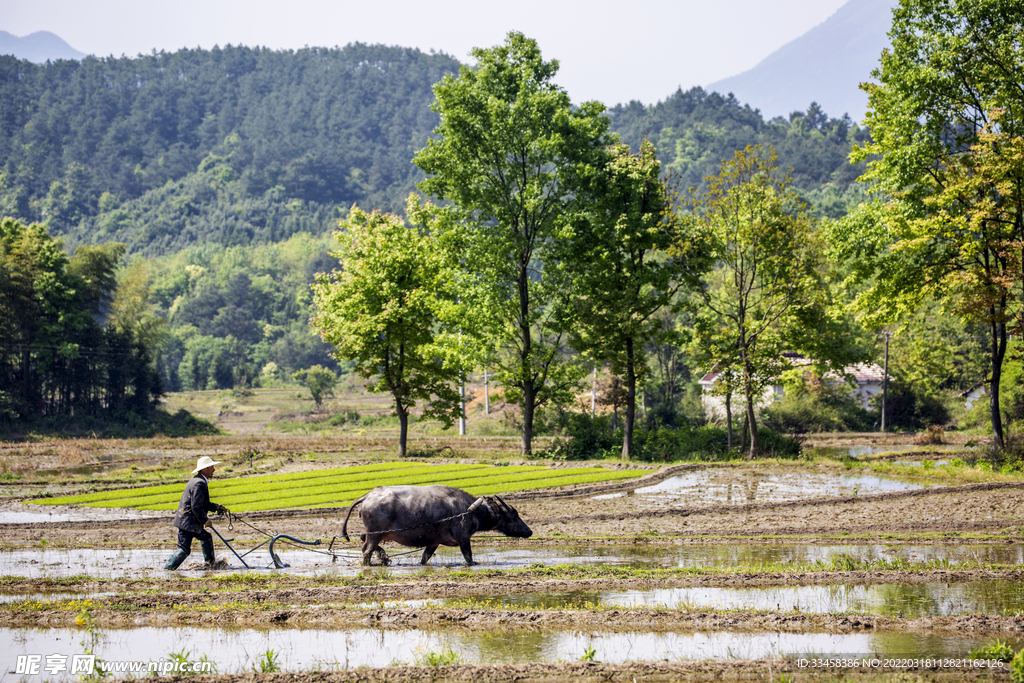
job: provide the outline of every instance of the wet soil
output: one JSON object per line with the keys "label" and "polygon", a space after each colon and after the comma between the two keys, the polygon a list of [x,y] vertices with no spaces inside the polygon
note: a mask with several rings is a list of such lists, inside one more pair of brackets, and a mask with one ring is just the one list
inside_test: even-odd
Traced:
{"label": "wet soil", "polygon": [[[254,607],[231,605],[231,610],[217,609],[212,601],[204,610],[185,610],[167,597],[108,598],[91,609],[97,627],[105,629],[132,627],[180,627],[187,626],[249,628],[287,625],[292,628],[350,629],[355,628],[489,631],[574,629],[601,632],[785,632],[790,633],[823,632],[829,633],[876,632],[923,632],[941,634],[1009,636],[1019,637],[1024,630],[1024,616],[972,615],[907,619],[880,616],[777,613],[728,612],[642,609],[572,610],[529,610],[414,608],[349,608],[313,605],[299,606],[276,602]],[[74,627],[77,612],[69,610],[26,610],[14,609],[5,614],[5,628]]]}
{"label": "wet soil", "polygon": [[900,683],[1009,680],[1009,676],[1005,669],[906,669],[894,667],[883,670],[858,668],[818,670],[796,667],[795,662],[783,660],[764,660],[752,661],[735,660],[731,661],[632,662],[620,664],[589,662],[500,665],[466,665],[442,667],[403,666],[330,672],[308,672],[300,674],[248,674],[164,679],[177,683],[189,680],[228,683],[390,683],[399,681],[415,683],[495,683],[501,681],[515,681],[519,683],[560,683],[566,681],[580,683],[691,682],[703,681],[758,682],[784,680],[783,676],[798,675],[801,682],[848,680],[859,681],[888,681]]}
{"label": "wet soil", "polygon": [[[645,543],[694,541],[703,537],[734,538],[785,536],[829,537],[859,535],[880,539],[892,534],[946,534],[948,540],[958,533],[982,532],[1016,542],[1024,541],[1024,482],[992,482],[848,496],[816,497],[776,502],[657,507],[639,495],[597,499],[596,495],[652,483],[697,466],[683,465],[662,470],[632,483],[573,487],[549,493],[529,492],[506,496],[535,533],[529,544],[543,543],[545,539],[629,539]],[[110,547],[156,544],[173,545],[175,536],[169,512],[158,517],[75,521],[0,524],[6,547],[30,547],[45,539],[50,545],[77,547],[103,546]],[[302,538],[339,539],[346,507],[248,513],[243,516],[253,527],[235,522],[231,535],[243,542],[263,539],[262,532],[270,528]],[[733,467],[737,481],[779,470],[778,466]],[[358,517],[354,515],[347,530],[354,539],[362,531]],[[350,542],[343,547],[358,550],[358,542]],[[226,522],[215,520],[222,530]]]}
{"label": "wet soil", "polygon": [[[116,593],[95,598],[92,614],[101,627],[161,626],[420,629],[485,631],[565,628],[616,632],[707,631],[851,633],[868,632],[968,633],[1003,638],[1024,633],[1024,617],[977,614],[919,619],[782,612],[634,609],[483,609],[344,607],[347,603],[532,593],[715,586],[760,587],[771,586],[954,583],[994,579],[1024,582],[1024,569],[775,573],[682,572],[653,579],[608,574],[551,577],[543,566],[514,573],[489,570],[451,575],[444,569],[395,579],[377,567],[356,578],[263,574],[247,584],[247,575],[181,573],[149,577],[77,580],[3,578],[3,593]],[[839,539],[861,543],[1024,543],[1024,483],[985,483],[849,496],[815,497],[776,502],[652,505],[640,496],[595,499],[596,495],[654,483],[686,471],[706,469],[707,465],[683,465],[664,469],[633,482],[507,496],[535,533],[530,540],[487,538],[493,546],[579,543],[617,545],[768,543],[795,536],[803,543],[829,543]],[[756,662],[579,663],[441,667],[390,667],[343,672],[205,677],[218,683],[325,681],[417,681],[708,680],[778,680],[781,673],[797,673],[797,680],[835,680],[838,674],[858,680],[938,680],[1006,680],[1005,670],[797,670],[792,662],[760,660]],[[147,519],[114,519],[0,524],[4,545],[13,548],[54,547],[173,548],[175,537],[169,514]],[[247,547],[263,540],[264,529],[328,543],[339,536],[344,509],[248,514],[229,531],[224,521],[214,523],[238,545]],[[38,606],[0,607],[9,627],[73,626],[76,610]],[[739,482],[790,468],[777,465],[720,465]],[[337,541],[334,548],[357,551],[359,541]],[[347,528],[354,539],[362,529],[356,517]]]}
{"label": "wet soil", "polygon": [[850,585],[952,583],[991,580],[1024,581],[1024,569],[980,570],[805,572],[714,573],[691,575],[641,577],[545,578],[546,571],[542,568],[534,572],[527,570],[510,577],[499,571],[453,574],[442,570],[419,575],[408,580],[389,581],[387,574],[379,575],[380,569],[368,569],[365,577],[334,578],[275,574],[257,578],[262,588],[248,588],[246,576],[236,578],[226,573],[205,572],[200,576],[183,576],[182,572],[158,578],[67,580],[36,578],[4,577],[3,592],[43,592],[53,590],[69,593],[153,593],[139,598],[119,596],[115,601],[129,606],[152,607],[158,603],[167,607],[218,604],[240,601],[266,603],[308,604],[536,593],[664,588],[730,587],[741,588],[820,585]]}

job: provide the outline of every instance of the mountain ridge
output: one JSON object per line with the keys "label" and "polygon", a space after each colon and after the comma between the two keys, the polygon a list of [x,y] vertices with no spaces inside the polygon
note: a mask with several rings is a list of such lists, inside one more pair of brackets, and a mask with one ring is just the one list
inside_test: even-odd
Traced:
{"label": "mountain ridge", "polygon": [[6,31],[0,31],[0,54],[10,55],[39,64],[62,59],[69,60],[81,60],[87,55],[75,49],[59,36],[49,31],[38,31],[22,37],[16,36]]}
{"label": "mountain ridge", "polygon": [[848,113],[855,121],[862,121],[867,108],[867,95],[857,87],[869,79],[871,70],[876,67],[882,50],[889,45],[887,35],[891,22],[891,9],[897,4],[895,0],[850,0],[822,23],[776,50],[750,70],[710,84],[705,89],[725,94],[732,93],[740,100],[761,111],[767,120],[777,116],[788,117],[791,112],[801,110],[812,101],[818,102],[824,110],[837,114]]}

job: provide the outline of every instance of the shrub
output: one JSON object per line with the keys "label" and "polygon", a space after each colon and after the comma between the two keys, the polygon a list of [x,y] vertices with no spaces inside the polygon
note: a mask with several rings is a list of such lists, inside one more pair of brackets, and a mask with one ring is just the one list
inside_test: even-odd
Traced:
{"label": "shrub", "polygon": [[695,427],[685,425],[675,428],[662,427],[655,429],[640,429],[634,436],[635,458],[644,461],[667,461],[689,459],[712,460],[724,459],[727,455],[727,432],[722,428],[713,426]]}
{"label": "shrub", "polygon": [[877,419],[876,415],[862,408],[858,399],[850,395],[848,385],[844,383],[836,384],[819,381],[809,381],[802,378],[800,383],[787,387],[787,394],[764,410],[763,425],[777,432],[798,434],[819,432],[862,431],[869,430]]}
{"label": "shrub", "polygon": [[[888,384],[888,393],[886,399],[887,418],[886,423],[888,429],[922,430],[932,425],[945,425],[951,421],[951,412],[939,396],[925,393],[908,384],[893,381]],[[876,409],[880,411],[882,396],[880,392],[871,400]]]}
{"label": "shrub", "polygon": [[538,457],[549,457],[559,460],[583,460],[613,456],[621,451],[622,435],[620,431],[612,432],[608,416],[603,415],[592,417],[588,414],[567,412],[559,416],[558,422],[554,427],[560,434],[549,449],[542,454],[538,452]]}
{"label": "shrub", "polygon": [[1004,435],[1004,449],[998,449],[990,445],[981,455],[982,459],[991,465],[994,470],[1008,472],[1024,470],[1024,434],[1008,433]]}
{"label": "shrub", "polygon": [[1009,669],[1012,683],[1024,683],[1024,650],[1020,650],[1011,661]]}

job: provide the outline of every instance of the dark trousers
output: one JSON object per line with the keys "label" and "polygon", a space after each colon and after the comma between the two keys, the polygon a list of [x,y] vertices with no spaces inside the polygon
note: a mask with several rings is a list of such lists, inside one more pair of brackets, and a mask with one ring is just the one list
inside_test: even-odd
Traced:
{"label": "dark trousers", "polygon": [[212,535],[204,528],[200,534],[193,533],[178,528],[177,546],[184,552],[186,556],[191,553],[191,548],[193,539],[197,539],[202,543],[208,541],[212,541]]}

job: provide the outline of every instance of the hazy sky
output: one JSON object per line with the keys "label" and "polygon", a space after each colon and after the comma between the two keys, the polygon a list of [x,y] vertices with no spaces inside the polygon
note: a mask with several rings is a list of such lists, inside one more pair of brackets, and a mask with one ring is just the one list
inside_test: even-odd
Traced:
{"label": "hazy sky", "polygon": [[469,64],[471,47],[498,45],[509,30],[518,30],[538,40],[545,57],[560,60],[559,82],[576,102],[595,98],[609,105],[636,99],[649,104],[669,96],[677,88],[704,85],[749,69],[773,51],[828,18],[847,0],[578,0],[521,0],[500,3],[459,0],[352,2],[348,0],[178,0],[169,3],[144,0],[3,0],[0,4],[0,29],[21,37],[40,30],[54,32],[79,51],[100,56],[125,55],[229,44],[259,45],[277,49],[294,49],[306,46],[343,46],[350,42],[380,43],[443,51]]}

